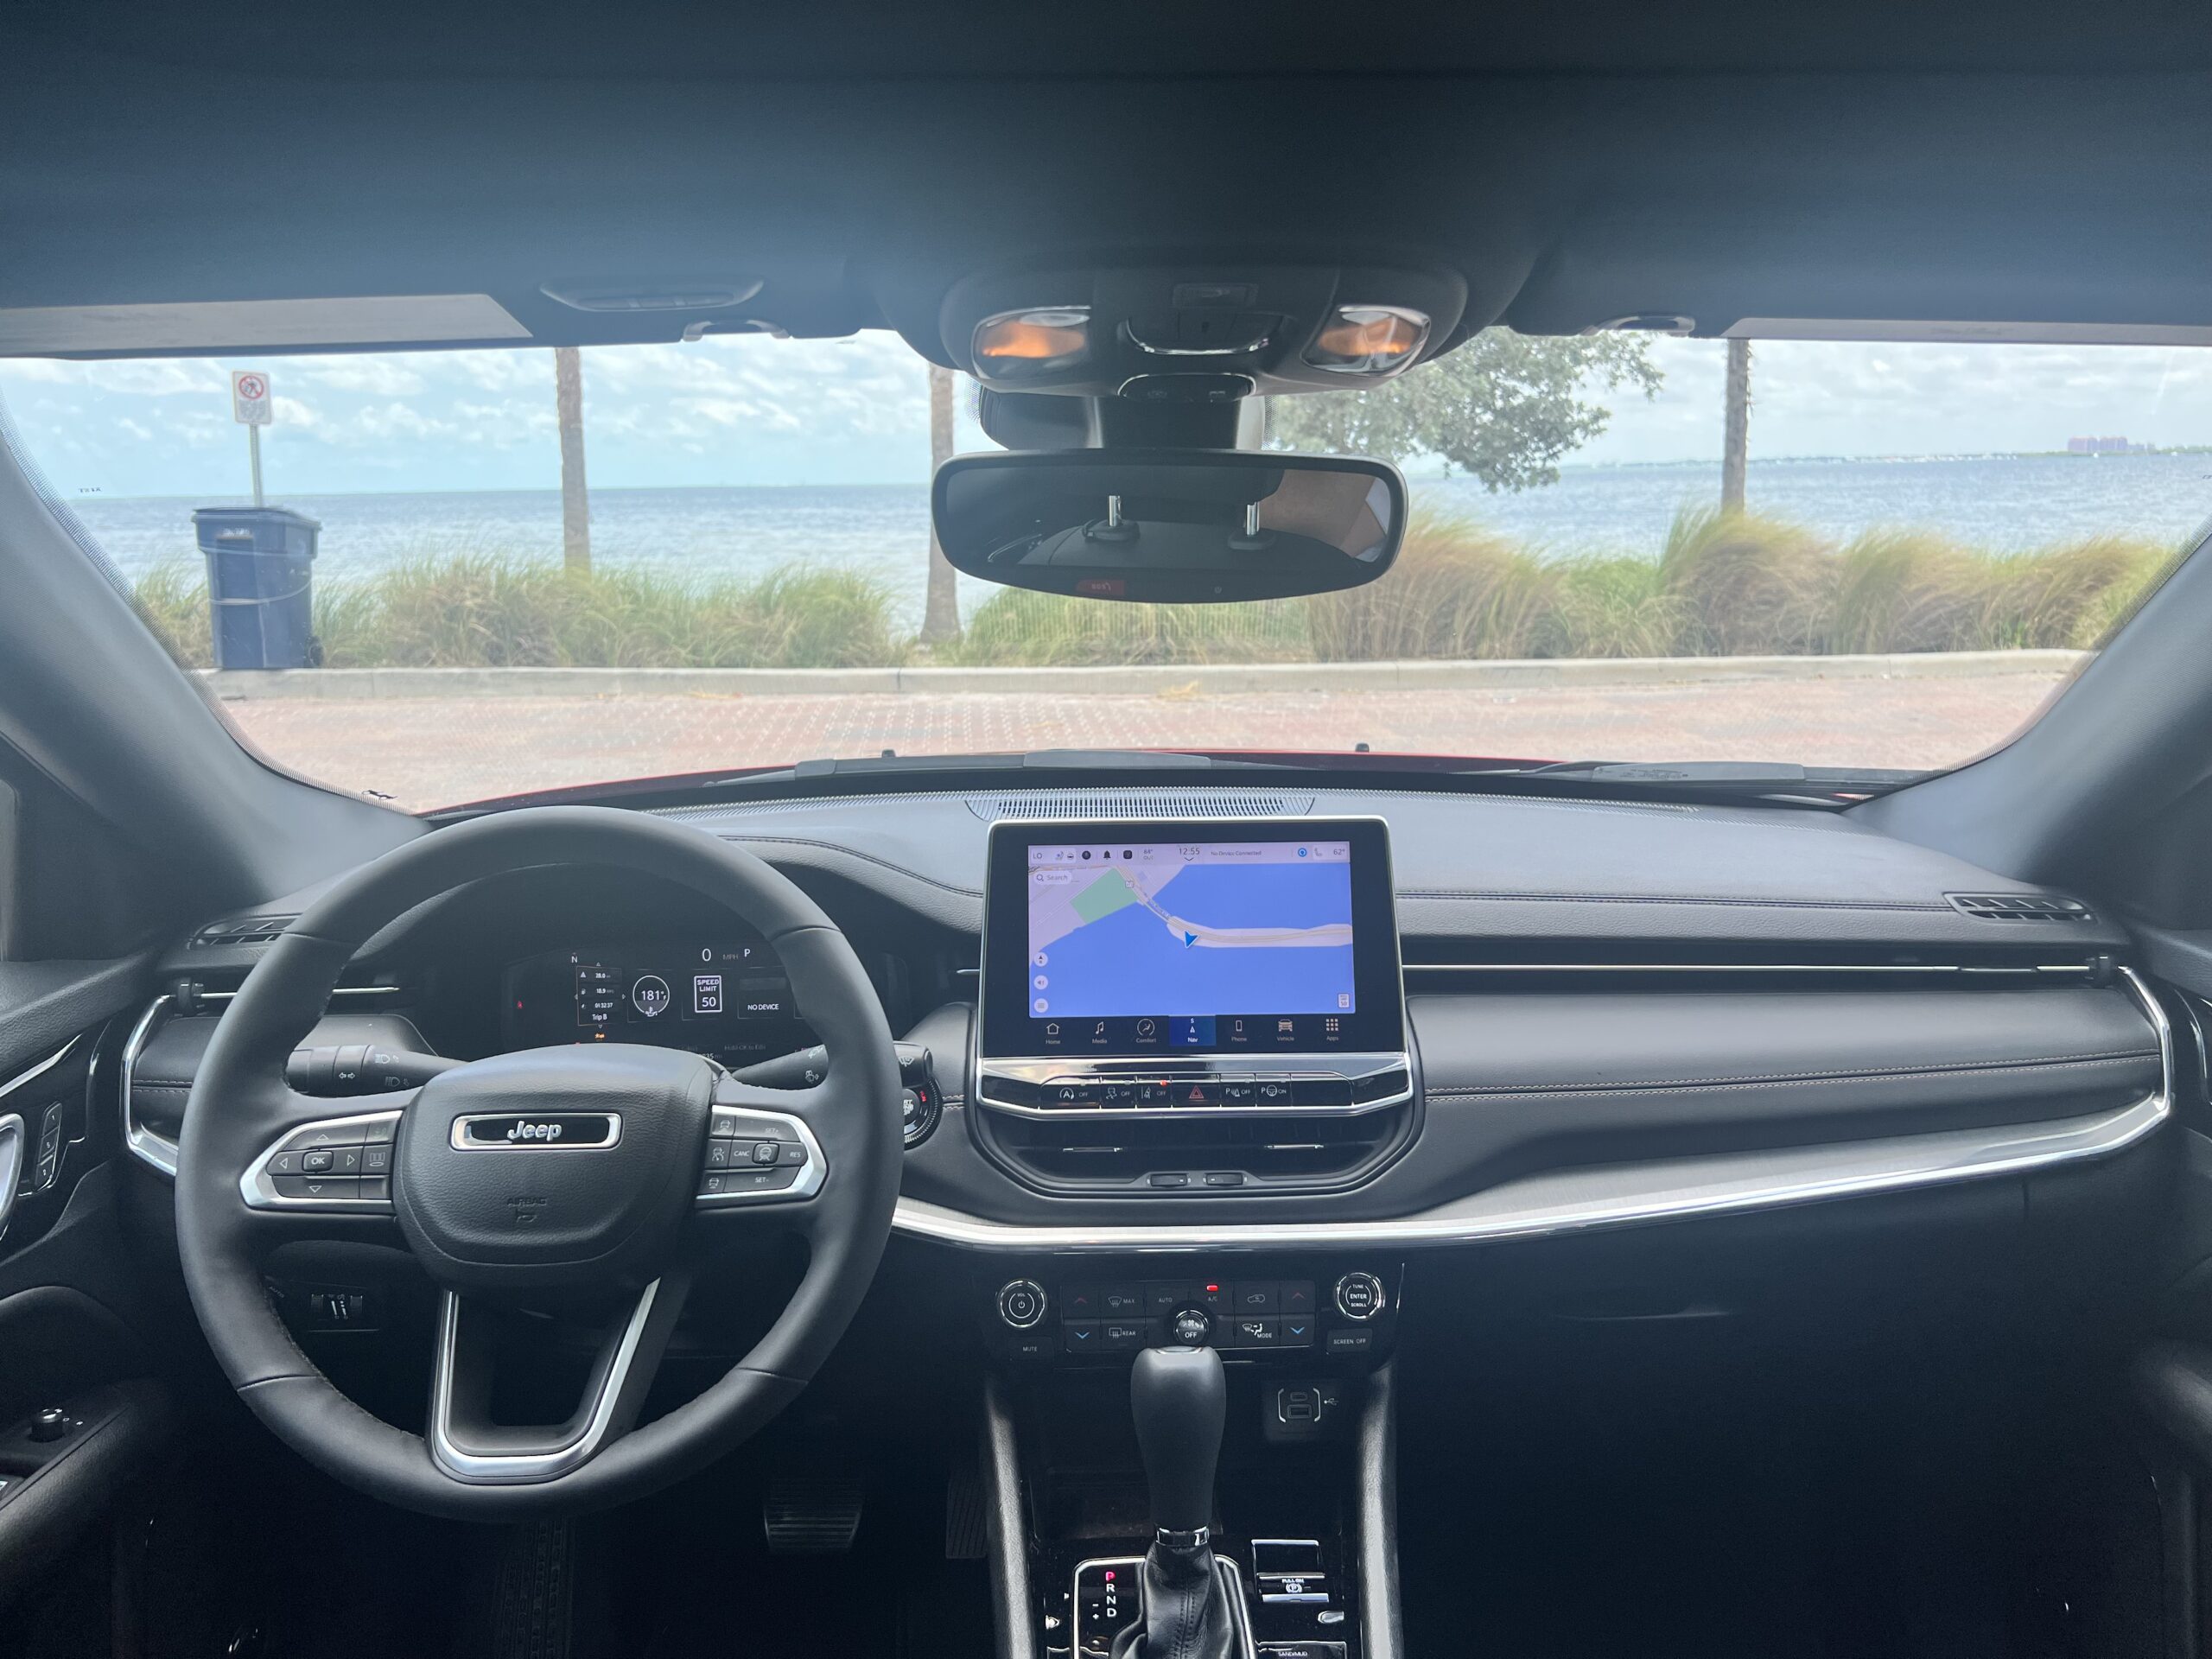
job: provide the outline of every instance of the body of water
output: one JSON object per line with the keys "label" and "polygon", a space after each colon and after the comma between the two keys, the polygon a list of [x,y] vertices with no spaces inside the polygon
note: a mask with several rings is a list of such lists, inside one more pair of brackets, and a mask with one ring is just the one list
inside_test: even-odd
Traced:
{"label": "body of water", "polygon": [[[2212,517],[2212,454],[1752,461],[1748,470],[1747,505],[1840,541],[1877,525],[1939,531],[1972,546],[2017,551],[2107,531],[2179,543]],[[871,573],[898,595],[910,624],[919,617],[928,525],[927,487],[919,485],[601,490],[591,497],[594,561],[694,576],[756,575],[783,563],[813,563]],[[1717,500],[1718,463],[1567,467],[1555,486],[1495,496],[1468,479],[1412,480],[1414,503],[1465,516],[1558,556],[1597,553],[1656,556],[1675,513]],[[318,575],[325,581],[356,578],[413,556],[474,550],[554,561],[561,556],[560,495],[552,491],[284,496],[277,500],[322,523]],[[237,498],[79,499],[71,504],[127,576],[170,561],[194,559],[190,516],[194,506],[243,505]]]}

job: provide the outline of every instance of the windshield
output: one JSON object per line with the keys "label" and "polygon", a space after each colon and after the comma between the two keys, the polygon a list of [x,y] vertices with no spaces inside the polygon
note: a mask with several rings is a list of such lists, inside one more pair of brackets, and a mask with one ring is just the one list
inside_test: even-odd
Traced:
{"label": "windshield", "polygon": [[0,362],[0,385],[27,458],[89,530],[158,634],[219,700],[242,738],[292,770],[417,810],[557,786],[852,757],[1116,748],[1402,753],[1485,762],[1764,760],[1857,773],[1955,766],[2018,730],[2186,545],[2212,503],[2212,357],[2183,347],[1526,338],[1494,329],[1376,391],[1270,399],[1269,445],[1392,460],[1407,473],[1414,518],[1396,568],[1371,585],[1313,598],[1224,606],[1144,607],[1003,589],[957,576],[931,546],[927,485],[937,459],[993,446],[977,424],[974,387],[879,332],[834,342],[716,337],[672,346],[177,360]]}

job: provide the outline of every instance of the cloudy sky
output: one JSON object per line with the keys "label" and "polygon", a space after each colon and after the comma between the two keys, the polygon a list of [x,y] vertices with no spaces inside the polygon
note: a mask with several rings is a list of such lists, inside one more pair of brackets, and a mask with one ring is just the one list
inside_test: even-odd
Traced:
{"label": "cloudy sky", "polygon": [[[551,488],[558,480],[551,355],[541,350],[85,364],[31,359],[0,362],[0,394],[48,479],[65,497],[243,493],[245,442],[229,417],[228,372],[249,366],[269,373],[276,397],[276,423],[264,436],[271,485],[296,493]],[[893,334],[873,333],[840,342],[711,338],[693,345],[594,349],[584,353],[588,462],[594,487],[919,482],[928,471],[924,365]],[[1755,348],[1752,454],[1756,456],[1970,453],[2057,448],[2075,434],[2114,434],[2164,445],[2212,443],[2212,350],[1771,342]],[[1612,429],[1575,458],[1586,461],[1706,460],[1719,454],[1723,347],[1715,342],[1656,340],[1666,387],[1652,403],[1614,393]],[[985,447],[963,414],[959,448]]]}

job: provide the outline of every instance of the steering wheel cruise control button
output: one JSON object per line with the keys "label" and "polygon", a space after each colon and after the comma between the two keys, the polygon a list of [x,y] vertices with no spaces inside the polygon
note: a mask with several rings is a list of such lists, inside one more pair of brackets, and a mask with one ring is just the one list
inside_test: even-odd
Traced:
{"label": "steering wheel cruise control button", "polygon": [[824,1169],[818,1147],[799,1118],[779,1113],[731,1107],[715,1107],[711,1131],[696,1194],[701,1204],[739,1204],[747,1200],[810,1197],[822,1186]]}

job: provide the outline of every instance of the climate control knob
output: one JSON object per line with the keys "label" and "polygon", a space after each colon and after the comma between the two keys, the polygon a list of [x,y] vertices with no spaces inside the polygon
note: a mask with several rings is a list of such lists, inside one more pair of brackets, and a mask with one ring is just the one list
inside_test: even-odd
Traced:
{"label": "climate control knob", "polygon": [[1338,1313],[1344,1318],[1358,1322],[1372,1320],[1385,1310],[1386,1296],[1382,1282],[1373,1274],[1358,1271],[1347,1274],[1339,1278],[1334,1287],[1334,1301]]}
{"label": "climate control knob", "polygon": [[1008,1282],[998,1292],[997,1305],[1001,1319],[1005,1325],[1013,1329],[1026,1330],[1035,1326],[1043,1318],[1046,1310],[1046,1297],[1043,1288],[1034,1281],[1024,1279]]}

